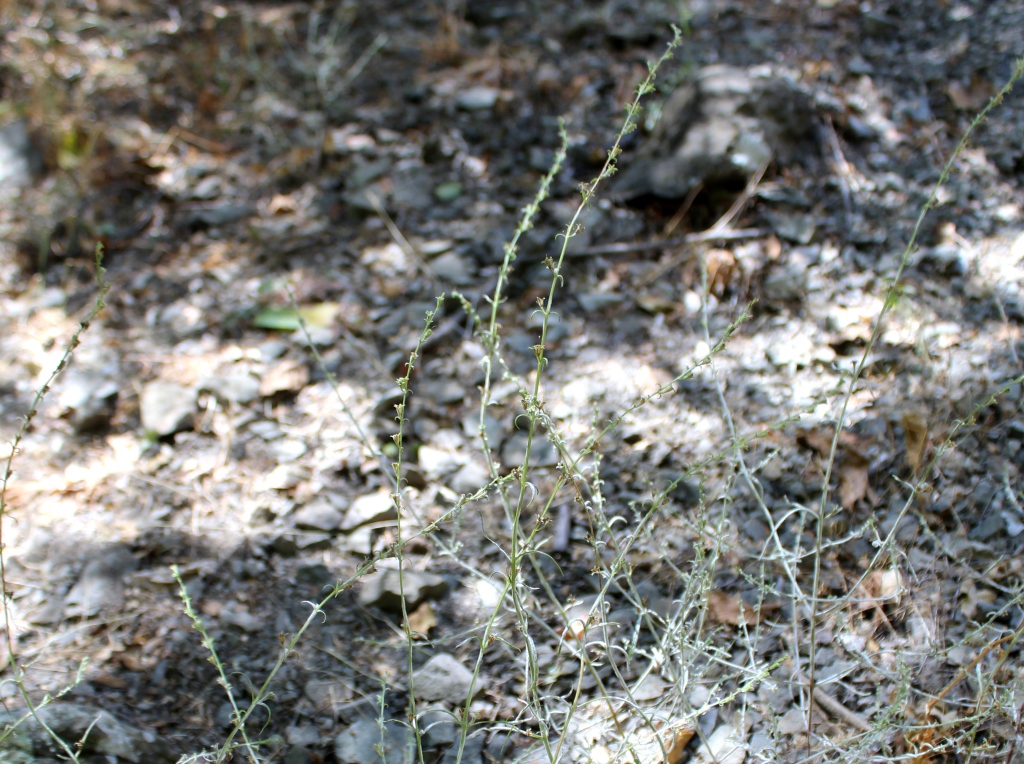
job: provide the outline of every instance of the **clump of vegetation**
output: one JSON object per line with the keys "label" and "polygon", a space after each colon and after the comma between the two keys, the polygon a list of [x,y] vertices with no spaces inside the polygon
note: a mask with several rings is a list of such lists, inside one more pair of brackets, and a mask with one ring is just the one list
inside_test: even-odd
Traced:
{"label": "clump of vegetation", "polygon": [[[490,479],[475,492],[461,496],[434,518],[419,517],[405,494],[410,405],[423,346],[430,338],[445,297],[440,295],[400,376],[393,460],[362,429],[311,337],[308,346],[390,483],[398,520],[395,541],[362,562],[355,574],[333,586],[292,634],[282,634],[280,653],[245,701],[176,568],[183,606],[214,665],[231,707],[231,728],[218,748],[182,758],[187,761],[267,760],[265,751],[275,749],[255,722],[272,698],[275,679],[328,605],[385,561],[394,559],[402,583],[408,546],[427,541],[439,557],[498,591],[489,617],[466,637],[476,645],[472,684],[480,682],[490,651],[505,650],[518,670],[507,682],[517,692],[515,712],[500,720],[478,718],[472,691],[455,714],[454,762],[461,760],[469,739],[484,730],[530,741],[516,753],[525,761],[678,762],[691,744],[703,761],[772,760],[773,739],[754,751],[747,734],[754,721],[751,699],[762,686],[792,690],[804,727],[808,759],[927,762],[949,757],[1013,761],[1021,731],[1021,680],[1011,663],[1024,633],[1024,620],[1008,627],[996,621],[1021,607],[1022,591],[1009,591],[1005,606],[954,647],[971,646],[976,652],[952,681],[935,693],[913,687],[902,655],[869,651],[857,622],[866,607],[885,614],[898,606],[909,585],[897,532],[904,517],[913,517],[936,466],[978,414],[1024,377],[1012,379],[974,407],[915,468],[913,479],[900,482],[901,509],[888,531],[876,527],[874,553],[843,595],[828,594],[824,581],[830,550],[864,533],[863,527],[832,533],[842,508],[834,502],[834,471],[852,399],[901,293],[901,282],[923,223],[971,133],[1024,74],[1023,58],[1006,84],[977,115],[944,168],[905,248],[862,353],[834,398],[831,436],[823,450],[824,474],[812,507],[792,499],[783,515],[766,503],[759,475],[774,456],[762,446],[800,412],[783,412],[774,426],[746,433],[726,401],[727,381],[716,360],[751,314],[749,305],[716,334],[709,319],[709,269],[702,263],[704,353],[676,376],[609,417],[596,416],[585,440],[564,432],[545,405],[550,356],[549,331],[565,286],[565,255],[585,213],[615,170],[623,137],[635,129],[659,69],[680,42],[679,31],[640,85],[602,168],[582,189],[575,212],[557,240],[557,254],[543,261],[551,277],[546,293],[537,299],[538,330],[531,373],[516,374],[502,355],[501,314],[521,238],[529,230],[566,156],[568,137],[563,128],[560,149],[508,244],[484,312],[467,295],[455,294],[484,349],[477,436]],[[691,465],[623,511],[610,511],[602,476],[602,454],[627,418],[699,375],[713,387],[731,438],[728,448]],[[833,696],[822,673],[819,647],[845,637],[866,668],[893,681],[896,690],[870,717]],[[699,487],[678,523],[691,547],[685,561],[663,560],[675,577],[672,600],[660,602],[635,574],[635,550],[657,548],[657,536],[674,511],[672,496],[687,483]],[[568,504],[585,519],[595,592],[586,597],[565,596],[553,582],[552,551],[559,507]],[[768,529],[749,600],[724,594],[715,583],[723,571],[750,577],[736,562],[727,504],[738,490],[754,504]],[[470,509],[486,502],[501,509],[505,523],[500,580],[462,556],[458,530]],[[497,383],[514,385],[522,407],[517,426],[527,434],[522,465],[506,469],[488,439],[487,416]],[[55,698],[31,698],[5,609],[11,678],[26,709],[20,721],[0,732],[0,743],[16,736],[20,724],[34,718],[69,760],[82,761],[83,740],[63,740],[37,713]],[[424,762],[425,711],[417,705],[414,654],[418,635],[402,592],[401,627],[407,658],[402,685],[412,745],[402,759]],[[65,369],[82,333],[104,307],[109,289],[97,260],[100,288],[93,309],[69,341],[66,353],[38,393],[8,456],[0,496],[0,514],[9,511],[4,499],[19,445],[55,377]],[[554,478],[536,467],[536,453],[545,438],[558,454]],[[952,706],[948,700],[960,684],[970,681],[973,695]],[[983,730],[1008,725],[1015,731],[1005,739],[982,738]],[[384,756],[385,690],[381,690],[379,755]],[[559,649],[553,656],[540,647],[554,637]],[[727,720],[715,729],[700,726],[708,718]],[[557,629],[539,615],[557,612]],[[6,575],[0,555],[0,574],[7,606]],[[924,650],[951,650],[929,639]],[[296,322],[307,328],[296,303]]]}

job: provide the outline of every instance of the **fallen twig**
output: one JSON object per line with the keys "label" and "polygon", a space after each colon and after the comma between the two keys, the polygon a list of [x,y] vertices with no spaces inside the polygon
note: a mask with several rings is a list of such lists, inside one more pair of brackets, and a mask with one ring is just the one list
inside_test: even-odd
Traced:
{"label": "fallen twig", "polygon": [[[815,686],[812,692],[813,700],[819,704],[822,708],[834,716],[867,733],[873,729],[871,723],[862,715],[848,709],[840,702],[826,692],[820,686]],[[799,680],[806,683],[808,678],[802,672],[797,675]]]}
{"label": "fallen twig", "polygon": [[762,229],[728,229],[724,230],[712,228],[706,231],[694,233],[678,238],[652,242],[625,242],[584,248],[566,253],[571,258],[602,255],[615,255],[654,251],[690,244],[716,240],[732,240],[748,238],[755,238],[766,234]]}

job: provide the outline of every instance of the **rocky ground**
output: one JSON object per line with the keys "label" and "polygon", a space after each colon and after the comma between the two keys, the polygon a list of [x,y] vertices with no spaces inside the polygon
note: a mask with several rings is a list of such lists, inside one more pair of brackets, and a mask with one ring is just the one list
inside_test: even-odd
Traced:
{"label": "rocky ground", "polygon": [[[291,3],[34,0],[0,4],[0,289],[0,433],[9,444],[98,293],[94,252],[101,243],[110,293],[14,452],[1,526],[7,613],[0,691],[12,722],[49,694],[65,693],[0,744],[5,761],[48,761],[81,751],[82,761],[168,761],[242,741],[233,721],[259,694],[245,725],[259,762],[666,761],[800,761],[811,754],[855,760],[1014,761],[1021,741],[1022,531],[1021,324],[1024,320],[1024,97],[1019,84],[977,129],[940,189],[901,272],[906,243],[964,129],[1016,70],[1024,11],[1016,2],[635,2]],[[672,38],[671,23],[683,30],[612,176],[582,214],[567,253],[546,333],[538,438],[529,440],[530,399],[551,269],[583,184],[599,173],[637,85]],[[488,377],[485,328],[506,245],[560,148],[559,117],[566,118],[567,159],[519,246],[500,312],[500,357]],[[405,414],[400,507],[392,500],[398,387],[438,294],[446,295],[413,369]],[[233,687],[234,708],[178,591],[173,565]],[[895,297],[877,339],[871,333],[890,293]],[[72,746],[57,751],[42,722]],[[516,483],[529,451],[526,493]]]}

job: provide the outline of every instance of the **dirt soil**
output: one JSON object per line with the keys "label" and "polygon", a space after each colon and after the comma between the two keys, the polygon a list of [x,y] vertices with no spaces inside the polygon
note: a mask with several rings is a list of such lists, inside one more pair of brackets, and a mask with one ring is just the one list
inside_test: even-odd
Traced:
{"label": "dirt soil", "polygon": [[[522,462],[524,405],[516,379],[530,381],[558,237],[604,160],[647,62],[660,56],[678,24],[683,43],[660,72],[620,166],[640,154],[671,92],[710,64],[727,64],[796,83],[814,106],[805,158],[770,164],[758,185],[708,180],[687,199],[617,194],[614,179],[585,212],[557,293],[543,374],[543,409],[573,454],[640,396],[663,392],[625,416],[580,468],[583,481],[602,480],[602,510],[630,541],[600,618],[630,623],[587,676],[570,656],[574,601],[588,606],[620,560],[565,482],[554,446],[534,444],[529,528],[547,512],[549,540],[521,571],[543,672],[541,690],[580,712],[566,725],[565,761],[602,760],[630,732],[607,721],[618,679],[637,693],[636,706],[681,718],[709,700],[729,698],[699,719],[683,757],[730,760],[714,740],[720,729],[741,740],[752,759],[798,760],[813,746],[858,751],[861,759],[913,756],[931,729],[938,754],[968,745],[1002,762],[1020,749],[1020,718],[1003,714],[997,695],[1019,707],[1024,511],[1024,87],[1018,85],[977,129],[924,222],[893,306],[833,436],[851,374],[871,336],[922,206],[971,119],[1012,74],[1023,51],[1024,7],[1012,1],[264,2],[46,0],[0,4],[0,440],[11,444],[76,326],[96,304],[95,246],[102,244],[110,294],[44,401],[13,458],[2,540],[11,642],[2,651],[1,693],[13,719],[25,708],[7,654],[12,645],[35,702],[72,684],[82,659],[85,673],[63,698],[157,735],[169,759],[224,742],[233,713],[200,636],[192,629],[170,567],[180,570],[198,618],[204,620],[238,698],[261,686],[289,638],[335,582],[435,520],[437,533],[408,542],[404,563],[422,575],[422,604],[410,601],[413,666],[449,653],[472,671],[484,636],[467,761],[537,756],[528,735],[544,725],[527,704],[526,647],[511,601],[498,608],[506,580],[511,536],[495,487],[450,516],[460,495],[473,493],[491,478],[479,452],[481,360],[487,354],[462,299],[483,314],[523,208],[568,134],[568,159],[522,241],[502,309],[502,359],[485,420],[489,444],[506,474]],[[347,761],[365,718],[406,719],[409,653],[399,610],[361,581],[334,597],[311,623],[252,717],[265,760]],[[397,380],[405,371],[436,296],[445,292],[433,333],[423,346],[410,387],[401,528],[388,495]],[[813,599],[845,598],[839,611],[819,605],[813,655],[790,575]],[[683,244],[745,197],[728,230],[739,234]],[[731,330],[731,338],[709,367],[664,389]],[[450,738],[435,738],[426,761],[456,761]],[[678,613],[693,591],[702,592],[699,616]],[[809,701],[808,668],[829,699]],[[422,702],[436,709],[460,709],[442,693]],[[702,266],[708,277],[706,336],[702,311]]]}

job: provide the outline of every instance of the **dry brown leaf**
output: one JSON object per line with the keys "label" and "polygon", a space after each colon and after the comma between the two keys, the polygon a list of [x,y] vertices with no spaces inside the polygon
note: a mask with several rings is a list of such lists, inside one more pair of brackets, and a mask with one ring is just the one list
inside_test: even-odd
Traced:
{"label": "dry brown leaf", "polygon": [[899,569],[884,569],[878,579],[879,589],[879,596],[885,600],[894,601],[897,605],[903,590],[903,579]]}
{"label": "dry brown leaf", "polygon": [[857,453],[850,451],[846,455],[838,469],[840,505],[845,509],[851,509],[857,501],[866,497],[869,487],[869,462]]}
{"label": "dry brown leaf", "polygon": [[276,178],[282,178],[301,175],[301,173],[306,171],[316,155],[316,148],[305,146],[297,146],[292,148],[284,154],[274,158],[266,167],[266,172]]}
{"label": "dry brown leaf", "polygon": [[261,396],[268,397],[281,392],[295,392],[303,388],[308,383],[310,376],[308,368],[302,363],[296,360],[287,359],[280,362],[268,370],[261,380],[259,392]]}
{"label": "dry brown leaf", "polygon": [[[820,428],[798,428],[796,435],[798,444],[817,452],[822,457],[827,457],[831,452],[834,429],[829,427]],[[839,445],[856,451],[861,459],[859,449],[863,448],[863,439],[845,429],[839,435]]]}
{"label": "dry brown leaf", "polygon": [[[633,736],[634,744],[633,750],[636,760],[644,764],[676,764],[682,760],[685,747],[695,734],[695,728],[691,721],[676,721],[663,726],[655,732],[649,729],[643,730]],[[626,761],[633,760],[627,757]]]}
{"label": "dry brown leaf", "polygon": [[709,249],[705,256],[709,292],[719,297],[729,288],[739,273],[739,264],[732,251],[725,249]]}
{"label": "dry brown leaf", "polygon": [[678,307],[677,303],[665,297],[655,294],[642,294],[635,298],[635,303],[637,307],[646,312],[651,314],[670,313],[674,312]]}
{"label": "dry brown leaf", "polygon": [[826,457],[831,452],[831,448],[833,436],[831,432],[827,432],[819,429],[806,429],[802,428],[797,430],[797,442],[802,445],[818,453],[819,456]]}
{"label": "dry brown leaf", "polygon": [[731,626],[737,626],[744,624],[751,626],[761,620],[757,611],[752,607],[741,600],[738,594],[727,594],[723,592],[712,592],[708,597],[708,612],[714,622]]}
{"label": "dry brown leaf", "polygon": [[996,596],[995,592],[989,589],[978,588],[974,581],[960,585],[963,597],[960,604],[960,611],[969,619],[974,619],[982,607],[990,606],[995,602]]}
{"label": "dry brown leaf", "polygon": [[719,591],[709,593],[708,612],[712,619],[719,623],[737,626],[743,621],[743,615],[741,608],[741,603],[739,595],[732,595]]}
{"label": "dry brown leaf", "polygon": [[269,203],[267,209],[269,214],[274,215],[292,213],[298,209],[298,204],[293,195],[275,194]]}
{"label": "dry brown leaf", "polygon": [[202,89],[198,96],[196,105],[200,113],[205,117],[211,118],[216,116],[221,110],[223,103],[223,95],[218,89],[208,86]]}
{"label": "dry brown leaf", "polygon": [[879,604],[882,597],[884,570],[873,570],[866,576],[861,584],[854,592],[854,600],[856,609],[862,612],[871,609]]}
{"label": "dry brown leaf", "polygon": [[456,65],[463,60],[464,54],[459,41],[459,27],[463,22],[456,16],[448,11],[441,15],[440,21],[437,26],[435,38],[424,44],[424,54],[428,61],[439,64]]}
{"label": "dry brown leaf", "polygon": [[100,672],[88,678],[91,683],[115,689],[123,689],[128,686],[127,680],[114,674],[105,672]]}
{"label": "dry brown leaf", "polygon": [[695,733],[695,728],[690,724],[675,726],[670,727],[671,739],[666,747],[666,760],[667,764],[673,764],[681,760],[686,746],[693,737]]}
{"label": "dry brown leaf", "polygon": [[143,671],[145,667],[139,648],[129,648],[129,649],[116,653],[112,657],[118,661],[127,670],[136,672]]}
{"label": "dry brown leaf", "polygon": [[[929,725],[917,730],[912,731],[906,735],[906,741],[915,754],[911,759],[911,764],[928,764],[934,760],[932,750],[934,746],[935,736],[935,727]],[[915,752],[924,750],[922,754],[918,754]]]}
{"label": "dry brown leaf", "polygon": [[416,635],[428,636],[431,629],[437,625],[437,618],[429,602],[423,602],[418,608],[408,615],[408,621],[410,630]]}
{"label": "dry brown leaf", "polygon": [[[10,656],[8,641],[6,638],[6,632],[0,629],[0,672],[9,664]],[[15,650],[18,646],[16,640],[15,642]]]}
{"label": "dry brown leaf", "polygon": [[926,418],[921,414],[914,412],[906,412],[901,418],[905,436],[907,462],[913,472],[916,473],[922,462],[929,435],[929,427]]}
{"label": "dry brown leaf", "polygon": [[985,106],[994,93],[994,86],[983,77],[977,74],[972,77],[970,84],[966,86],[959,82],[953,81],[947,87],[947,93],[957,110],[976,111]]}

